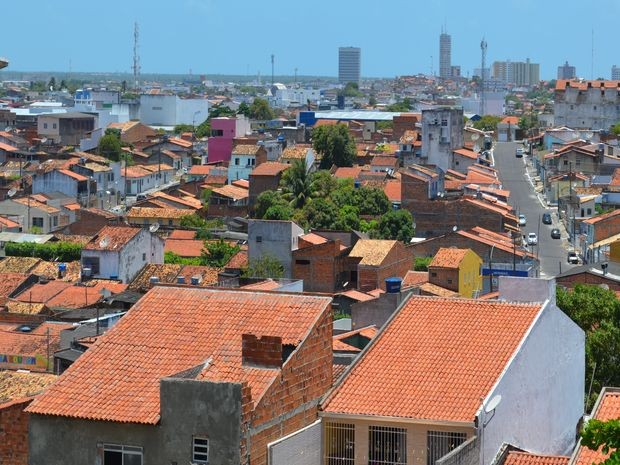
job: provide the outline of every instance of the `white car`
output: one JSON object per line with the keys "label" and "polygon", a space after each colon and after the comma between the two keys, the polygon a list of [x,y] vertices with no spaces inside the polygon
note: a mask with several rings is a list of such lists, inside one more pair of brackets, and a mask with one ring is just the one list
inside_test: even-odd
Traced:
{"label": "white car", "polygon": [[526,226],[526,216],[522,214],[520,214],[519,217],[519,226]]}
{"label": "white car", "polygon": [[527,244],[530,245],[537,245],[538,239],[537,240],[537,235],[536,233],[530,232],[527,237]]}

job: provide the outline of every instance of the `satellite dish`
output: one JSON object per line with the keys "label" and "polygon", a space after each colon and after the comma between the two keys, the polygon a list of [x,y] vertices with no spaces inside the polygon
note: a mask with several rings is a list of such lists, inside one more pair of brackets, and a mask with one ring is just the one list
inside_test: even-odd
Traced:
{"label": "satellite dish", "polygon": [[484,408],[485,412],[485,413],[489,413],[495,410],[500,403],[502,399],[502,396],[498,394],[494,396]]}
{"label": "satellite dish", "polygon": [[591,140],[593,138],[594,134],[593,132],[586,132],[585,137],[586,140]]}
{"label": "satellite dish", "polygon": [[455,224],[455,226],[453,226],[452,231],[455,232],[459,229],[458,228]]}
{"label": "satellite dish", "polygon": [[109,289],[105,288],[102,288],[99,292],[99,294],[105,299],[109,299],[107,298],[111,297],[112,293]]}
{"label": "satellite dish", "polygon": [[152,224],[149,228],[149,230],[151,233],[155,233],[159,228],[160,227],[159,223],[155,222],[157,223]]}
{"label": "satellite dish", "polygon": [[12,197],[17,193],[17,189],[15,188],[11,188],[7,193],[8,197]]}
{"label": "satellite dish", "polygon": [[109,237],[107,235],[100,240],[99,244],[101,248],[105,248],[109,245],[110,241]]}
{"label": "satellite dish", "polygon": [[474,150],[474,152],[479,152],[480,150],[480,146],[479,144],[475,144],[473,148]]}
{"label": "satellite dish", "polygon": [[473,133],[470,138],[473,141],[477,141],[479,138],[480,137],[479,134],[475,133]]}

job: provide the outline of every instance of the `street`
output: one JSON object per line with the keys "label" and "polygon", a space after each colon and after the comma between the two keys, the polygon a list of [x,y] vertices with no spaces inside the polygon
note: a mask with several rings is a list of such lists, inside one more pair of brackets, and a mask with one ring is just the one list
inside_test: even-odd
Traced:
{"label": "street", "polygon": [[[509,203],[515,209],[516,215],[525,214],[528,223],[521,228],[523,236],[533,231],[538,237],[538,246],[528,247],[534,254],[538,254],[540,262],[541,277],[552,277],[573,267],[567,263],[567,236],[566,232],[559,222],[557,210],[543,206],[536,195],[533,188],[525,174],[525,162],[530,157],[516,158],[515,153],[517,147],[523,147],[522,143],[511,142],[497,143],[494,150],[495,166],[498,171],[503,188],[510,191]],[[542,224],[542,215],[546,212],[551,213],[553,225]],[[552,239],[550,233],[553,228],[559,228],[562,234],[562,239]]]}

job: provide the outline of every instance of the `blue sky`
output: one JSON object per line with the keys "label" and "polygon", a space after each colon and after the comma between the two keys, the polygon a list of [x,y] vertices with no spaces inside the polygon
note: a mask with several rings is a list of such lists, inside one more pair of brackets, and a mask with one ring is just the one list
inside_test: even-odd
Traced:
{"label": "blue sky", "polygon": [[554,78],[558,66],[566,60],[577,67],[578,76],[591,78],[592,32],[594,28],[594,77],[610,77],[611,65],[620,63],[617,53],[617,33],[620,29],[620,0],[597,0],[596,6],[572,0],[423,0],[315,0],[308,2],[289,0],[108,0],[104,2],[69,0],[31,0],[11,2],[2,6],[3,38],[0,53],[11,61],[10,70],[22,71],[82,71],[131,72],[134,22],[138,21],[140,28],[140,53],[143,72],[178,73],[256,74],[270,75],[270,53],[276,56],[276,74],[292,75],[296,66],[300,75],[337,75],[337,46],[355,45],[362,48],[362,75],[372,77],[427,73],[438,68],[438,37],[444,22],[452,38],[452,64],[460,64],[465,75],[480,65],[480,39],[485,36],[488,44],[487,63],[508,59],[515,61],[530,59],[541,64],[541,78]]}

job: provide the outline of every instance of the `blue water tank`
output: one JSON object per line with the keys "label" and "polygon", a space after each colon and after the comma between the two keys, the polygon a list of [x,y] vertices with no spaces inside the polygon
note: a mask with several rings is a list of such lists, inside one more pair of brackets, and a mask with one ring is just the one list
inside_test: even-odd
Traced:
{"label": "blue water tank", "polygon": [[66,271],[67,267],[66,263],[59,263],[58,266],[59,271],[63,273]]}
{"label": "blue water tank", "polygon": [[354,183],[354,188],[360,188],[361,184],[361,182],[357,180],[355,180]]}
{"label": "blue water tank", "polygon": [[386,287],[386,292],[389,293],[399,293],[401,289],[402,279],[397,277],[391,277],[385,279]]}

